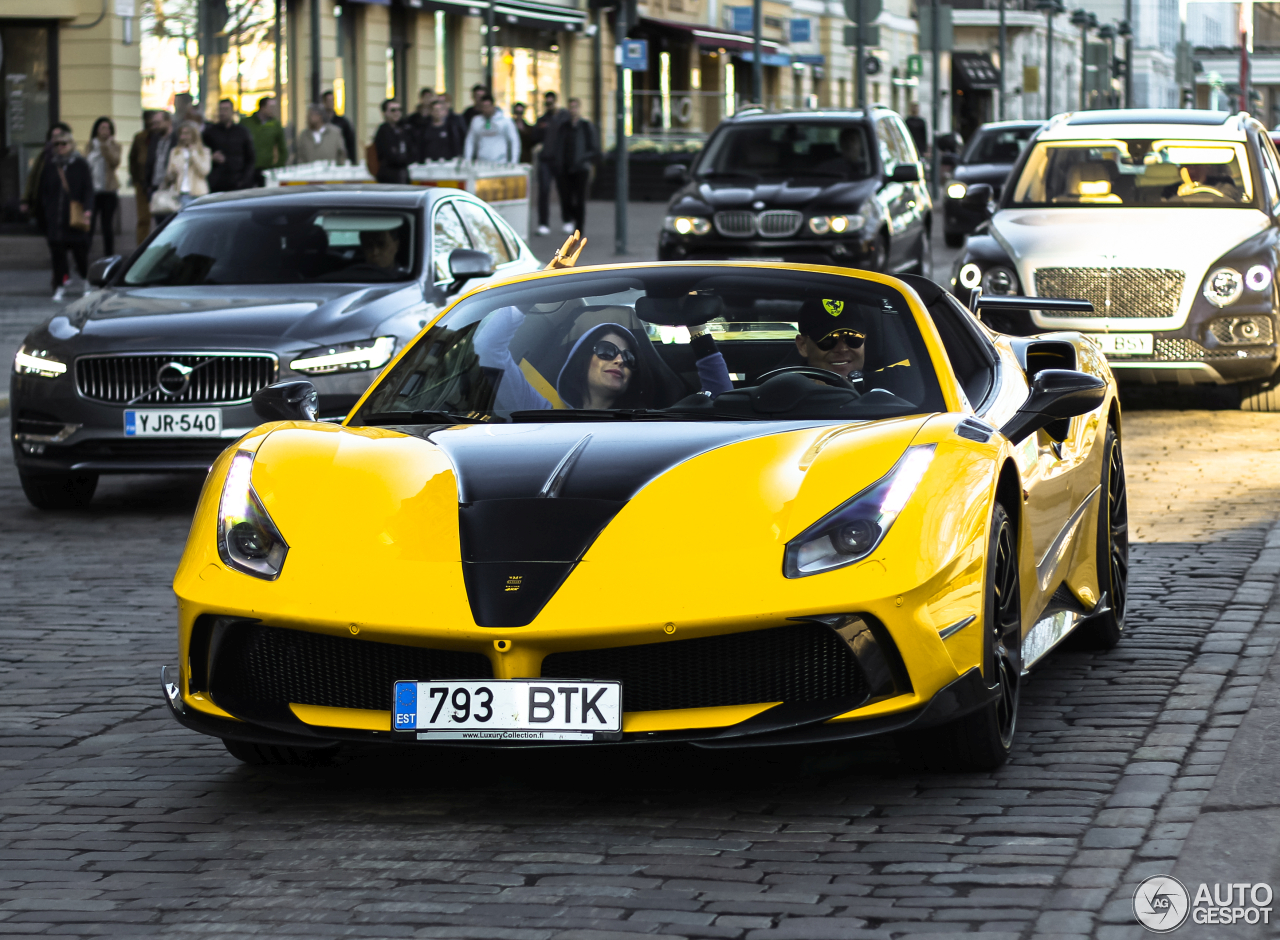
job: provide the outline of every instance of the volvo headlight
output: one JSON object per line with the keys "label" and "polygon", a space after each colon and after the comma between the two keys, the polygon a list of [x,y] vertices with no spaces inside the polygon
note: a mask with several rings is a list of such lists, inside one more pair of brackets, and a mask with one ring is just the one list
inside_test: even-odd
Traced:
{"label": "volvo headlight", "polygon": [[865,218],[860,215],[832,215],[828,216],[816,216],[809,219],[809,229],[816,235],[837,234],[842,234],[861,230],[865,224]]}
{"label": "volvo headlight", "polygon": [[307,374],[324,374],[359,371],[380,368],[390,359],[395,350],[395,337],[386,336],[378,338],[334,345],[309,351],[290,363],[290,369]]}
{"label": "volvo headlight", "polygon": [[956,181],[949,184],[947,188],[947,194],[949,198],[958,200],[964,198],[967,192],[967,185],[962,182]]}
{"label": "volvo headlight", "polygon": [[63,362],[42,349],[29,348],[24,344],[19,347],[15,355],[14,364],[14,371],[20,374],[30,374],[51,378],[55,378],[67,372],[67,365]]}
{"label": "volvo headlight", "polygon": [[787,544],[784,557],[784,575],[789,578],[798,578],[843,567],[866,557],[879,545],[917,487],[933,457],[936,444],[910,446],[889,473],[804,531]]}
{"label": "volvo headlight", "polygon": [[224,485],[219,506],[218,527],[218,542],[219,554],[226,565],[234,570],[266,580],[275,580],[279,576],[288,551],[288,545],[270,517],[252,486],[250,477],[255,453],[239,450],[232,459]]}
{"label": "volvo headlight", "polygon": [[683,235],[705,235],[709,233],[711,228],[711,223],[709,219],[697,216],[685,216],[665,216],[664,221],[664,228],[668,231]]}
{"label": "volvo headlight", "polygon": [[1225,307],[1236,302],[1241,296],[1244,286],[1244,281],[1240,273],[1233,268],[1224,266],[1213,270],[1206,278],[1202,291],[1204,297],[1211,303],[1218,307]]}

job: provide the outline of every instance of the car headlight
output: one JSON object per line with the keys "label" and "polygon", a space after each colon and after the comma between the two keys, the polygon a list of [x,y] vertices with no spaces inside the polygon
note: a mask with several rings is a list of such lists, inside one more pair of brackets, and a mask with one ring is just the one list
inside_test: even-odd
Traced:
{"label": "car headlight", "polygon": [[981,284],[983,294],[994,295],[1012,295],[1018,293],[1018,280],[1015,272],[1009,267],[1002,265],[994,265],[981,274]]}
{"label": "car headlight", "polygon": [[967,187],[965,183],[957,181],[949,184],[947,188],[947,196],[952,199],[963,199],[967,192]]}
{"label": "car headlight", "polygon": [[697,216],[665,216],[664,221],[664,228],[668,231],[683,235],[705,235],[709,233],[711,228],[711,223],[709,219]]}
{"label": "car headlight", "polygon": [[787,544],[784,557],[784,575],[788,578],[799,578],[844,567],[866,557],[879,545],[917,487],[933,457],[936,444],[910,446],[889,473],[802,532]]}
{"label": "car headlight", "polygon": [[1263,291],[1270,287],[1272,279],[1272,270],[1265,264],[1255,264],[1249,268],[1245,275],[1245,284],[1252,291]]}
{"label": "car headlight", "polygon": [[378,338],[334,345],[309,351],[290,363],[290,369],[307,374],[323,374],[359,371],[383,367],[395,351],[396,337],[385,336]]}
{"label": "car headlight", "polygon": [[961,286],[967,290],[971,290],[981,284],[983,276],[982,268],[974,262],[968,262],[962,266],[959,272],[958,279]]}
{"label": "car headlight", "polygon": [[19,347],[15,355],[14,364],[14,371],[20,374],[28,374],[51,378],[55,378],[67,372],[67,365],[63,362],[42,349],[30,349],[24,344]]}
{"label": "car headlight", "polygon": [[279,577],[289,547],[251,485],[251,473],[255,453],[241,450],[233,456],[223,487],[218,514],[218,547],[221,558],[231,569],[266,580],[274,580]]}
{"label": "car headlight", "polygon": [[838,234],[860,231],[866,223],[862,215],[831,215],[829,216],[816,216],[809,219],[809,228],[814,234],[825,235],[831,233]]}
{"label": "car headlight", "polygon": [[1233,268],[1224,266],[1215,269],[1206,277],[1202,291],[1204,297],[1211,303],[1218,307],[1225,307],[1236,302],[1244,291],[1244,280],[1239,272]]}

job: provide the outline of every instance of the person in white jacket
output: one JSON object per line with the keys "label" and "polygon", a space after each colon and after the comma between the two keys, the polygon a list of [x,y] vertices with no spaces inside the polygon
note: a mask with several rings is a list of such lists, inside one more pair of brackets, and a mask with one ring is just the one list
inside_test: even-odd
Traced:
{"label": "person in white jacket", "polygon": [[502,163],[517,163],[522,145],[516,125],[495,106],[492,96],[486,93],[479,100],[479,113],[473,118],[465,140],[463,157],[467,160],[478,160]]}

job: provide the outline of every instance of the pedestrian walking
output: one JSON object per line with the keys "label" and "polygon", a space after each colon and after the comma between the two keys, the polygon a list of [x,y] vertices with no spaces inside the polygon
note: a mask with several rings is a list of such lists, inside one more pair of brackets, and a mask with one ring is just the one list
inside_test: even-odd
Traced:
{"label": "pedestrian walking", "polygon": [[519,162],[526,164],[531,162],[533,148],[536,144],[536,127],[526,120],[526,105],[522,102],[516,102],[512,107],[511,117],[519,135],[521,143]]}
{"label": "pedestrian walking", "polygon": [[248,131],[253,143],[255,158],[254,186],[261,187],[265,185],[265,171],[286,165],[289,158],[288,146],[283,127],[279,121],[275,99],[269,96],[259,99],[255,113],[243,119],[242,124]]}
{"label": "pedestrian walking", "polygon": [[918,154],[923,160],[929,148],[928,133],[928,127],[924,118],[919,115],[919,103],[913,102],[909,105],[909,114],[904,120],[907,129],[915,145]]}
{"label": "pedestrian walking", "polygon": [[211,190],[208,179],[214,166],[213,155],[204,145],[196,122],[186,122],[178,129],[178,142],[170,152],[163,186],[153,196],[151,205],[152,213],[158,224],[162,224],[197,198],[208,194]]}
{"label": "pedestrian walking", "polygon": [[557,163],[559,155],[558,137],[561,125],[568,121],[567,113],[558,108],[558,98],[555,92],[549,91],[544,94],[544,111],[535,124],[535,141],[538,146],[536,162],[538,226],[536,230],[538,235],[549,235],[550,194],[559,172]]}
{"label": "pedestrian walking", "polygon": [[475,116],[480,113],[480,103],[483,96],[490,93],[488,87],[482,84],[477,83],[471,87],[472,103],[461,115],[464,126],[469,129]]}
{"label": "pedestrian walking", "polygon": [[326,116],[324,106],[317,103],[308,106],[307,117],[307,128],[298,133],[295,142],[295,152],[291,162],[297,164],[320,162],[329,162],[341,165],[346,164],[348,157],[340,128],[325,121]]}
{"label": "pedestrian walking", "polygon": [[349,160],[357,164],[359,160],[354,130],[350,122],[343,116],[336,113],[334,109],[334,92],[327,91],[322,94],[321,102],[324,108],[326,117],[326,123],[332,124],[338,128],[342,135],[344,148]]}
{"label": "pedestrian walking", "polygon": [[513,163],[518,160],[521,144],[518,132],[513,122],[495,106],[492,96],[486,93],[480,97],[478,114],[472,120],[464,145],[464,159],[502,163]]}
{"label": "pedestrian walking", "polygon": [[468,130],[468,126],[463,119],[452,107],[452,101],[451,96],[446,93],[442,93],[437,96],[439,100],[443,101],[446,107],[447,121],[454,127],[457,138],[460,142],[464,141]]}
{"label": "pedestrian walking", "polygon": [[234,103],[229,99],[222,99],[218,105],[218,123],[206,126],[203,131],[203,142],[210,152],[213,166],[209,173],[208,184],[210,192],[222,192],[251,188],[256,162],[253,140],[247,128],[235,121]]}
{"label": "pedestrian walking", "polygon": [[146,177],[148,181],[147,196],[149,204],[157,191],[164,187],[170,153],[176,141],[177,135],[174,130],[172,119],[168,112],[158,111],[152,116],[156,133],[154,146],[150,148],[146,170]]}
{"label": "pedestrian walking", "polygon": [[444,98],[437,98],[432,102],[431,121],[423,130],[420,154],[422,160],[443,160],[457,158],[463,152],[464,136],[461,132],[460,121],[452,120],[457,115],[452,115]]}
{"label": "pedestrian walking", "polygon": [[600,149],[595,127],[581,115],[581,101],[572,97],[568,103],[568,120],[561,128],[558,137],[560,174],[557,184],[561,200],[562,215],[564,219],[563,231],[570,235],[575,231],[584,232],[586,204],[593,166],[598,158]]}
{"label": "pedestrian walking", "polygon": [[156,133],[151,125],[156,111],[146,109],[142,114],[142,129],[133,136],[128,157],[129,176],[135,192],[135,244],[140,246],[149,233],[151,227],[149,179],[147,175],[147,165],[154,147]]}
{"label": "pedestrian walking", "polygon": [[392,184],[407,184],[409,180],[408,167],[413,159],[407,131],[400,125],[402,106],[393,99],[386,99],[381,106],[384,120],[375,134],[374,147],[377,163],[376,178],[378,182]]}
{"label": "pedestrian walking", "polygon": [[95,121],[90,139],[85,149],[85,157],[90,168],[94,191],[89,241],[91,247],[96,228],[102,228],[104,256],[114,255],[114,227],[118,209],[118,193],[119,183],[117,171],[121,158],[121,148],[115,137],[115,125],[109,117],[103,116]]}
{"label": "pedestrian walking", "polygon": [[409,134],[415,162],[421,162],[425,144],[425,132],[432,120],[432,105],[435,99],[434,89],[430,87],[425,87],[420,90],[418,102],[416,109],[405,117],[402,122]]}
{"label": "pedestrian walking", "polygon": [[31,209],[45,237],[51,253],[53,300],[60,303],[75,289],[71,284],[67,256],[70,251],[81,282],[78,289],[81,294],[87,290],[88,252],[94,190],[91,170],[87,161],[76,150],[71,128],[63,122],[53,125],[44,151]]}

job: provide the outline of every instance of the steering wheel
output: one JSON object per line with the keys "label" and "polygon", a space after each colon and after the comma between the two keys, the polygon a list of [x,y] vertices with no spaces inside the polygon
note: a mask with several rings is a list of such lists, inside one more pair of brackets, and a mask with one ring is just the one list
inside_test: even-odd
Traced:
{"label": "steering wheel", "polygon": [[850,379],[834,371],[806,365],[796,365],[774,369],[759,376],[756,381],[756,385],[761,385],[768,380],[784,374],[797,374],[830,386],[857,392],[857,388]]}

